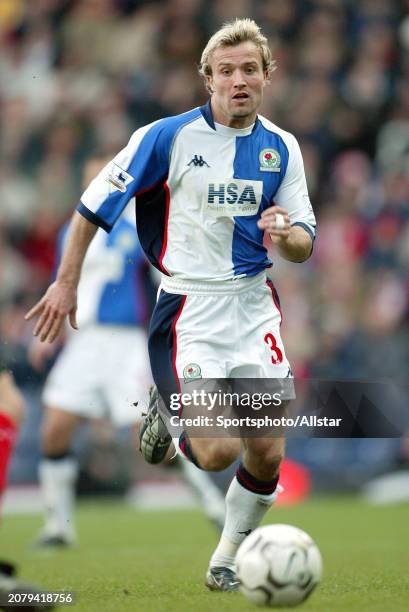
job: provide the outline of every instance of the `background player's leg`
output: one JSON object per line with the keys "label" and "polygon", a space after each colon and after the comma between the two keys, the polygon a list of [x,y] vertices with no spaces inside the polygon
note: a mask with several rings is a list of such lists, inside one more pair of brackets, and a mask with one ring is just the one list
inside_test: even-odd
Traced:
{"label": "background player's leg", "polygon": [[24,417],[24,401],[14,382],[12,375],[7,371],[1,371],[0,374],[0,499],[6,484],[7,471],[18,428]]}
{"label": "background player's leg", "polygon": [[223,529],[225,514],[225,509],[224,496],[217,486],[206,472],[201,470],[184,457],[179,456],[178,460],[178,464],[181,468],[183,477],[185,480],[194,491],[201,504],[206,515],[217,527],[220,531]]}
{"label": "background player's leg", "polygon": [[15,438],[17,434],[17,427],[14,421],[7,413],[3,412],[0,406],[0,499],[1,501],[1,496],[6,486],[8,466],[13,448]]}
{"label": "background player's leg", "polygon": [[[19,427],[24,417],[25,410],[23,397],[15,385],[12,375],[6,371],[0,371],[0,504],[2,494],[6,485],[7,477],[7,471],[12,451]],[[0,560],[0,599],[4,602],[9,601],[11,593],[26,593],[35,596],[39,596],[40,592],[34,585],[25,582],[15,577],[16,569],[14,565],[8,561]],[[42,610],[51,606],[39,604],[32,607],[33,610]],[[7,607],[3,609],[12,609]]]}
{"label": "background player's leg", "polygon": [[40,463],[39,470],[39,476],[45,507],[45,525],[38,543],[42,545],[67,545],[73,542],[75,535],[73,516],[73,509],[75,497],[75,486],[77,475],[77,461],[70,453],[70,447],[73,434],[81,420],[80,416],[59,409],[55,407],[47,407],[42,428],[42,444],[43,458]]}
{"label": "background player's leg", "polygon": [[210,561],[210,568],[228,568],[233,571],[235,566],[235,556],[238,548],[246,536],[250,534],[260,523],[265,514],[276,498],[280,463],[284,454],[284,438],[274,438],[262,439],[256,438],[243,440],[244,451],[243,459],[231,483],[226,496],[226,515],[225,524],[220,541]]}

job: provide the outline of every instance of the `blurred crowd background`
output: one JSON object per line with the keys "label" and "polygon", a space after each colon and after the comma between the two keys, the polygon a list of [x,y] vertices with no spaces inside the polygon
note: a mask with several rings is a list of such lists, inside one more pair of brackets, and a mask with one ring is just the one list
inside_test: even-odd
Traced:
{"label": "blurred crowd background", "polygon": [[273,0],[0,0],[0,328],[1,350],[11,362],[18,379],[33,394],[42,383],[43,374],[33,371],[26,358],[33,328],[23,322],[23,314],[47,286],[50,278],[57,230],[71,213],[81,194],[81,170],[84,162],[93,152],[115,154],[136,128],[164,116],[180,113],[206,101],[207,95],[196,68],[208,37],[228,19],[247,16],[255,19],[269,38],[277,64],[260,113],[296,136],[302,148],[310,195],[318,219],[318,234],[312,258],[304,266],[289,264],[278,259],[271,273],[282,300],[285,319],[282,330],[289,358],[298,377],[408,381],[409,339],[409,0]]}

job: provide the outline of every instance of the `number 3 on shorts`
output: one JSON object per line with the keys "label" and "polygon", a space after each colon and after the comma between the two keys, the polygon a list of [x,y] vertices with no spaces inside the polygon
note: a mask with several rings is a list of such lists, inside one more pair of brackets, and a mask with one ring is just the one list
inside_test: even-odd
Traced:
{"label": "number 3 on shorts", "polygon": [[268,332],[264,337],[264,341],[270,348],[272,352],[271,361],[273,365],[278,365],[282,363],[283,359],[283,354],[279,347],[277,346],[277,342],[275,337],[272,333]]}

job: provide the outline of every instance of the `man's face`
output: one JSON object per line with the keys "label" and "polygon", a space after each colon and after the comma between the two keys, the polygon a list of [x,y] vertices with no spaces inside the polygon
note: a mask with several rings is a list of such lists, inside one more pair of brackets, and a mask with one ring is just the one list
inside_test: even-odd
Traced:
{"label": "man's face", "polygon": [[257,110],[262,100],[263,90],[266,83],[266,74],[263,70],[260,51],[253,42],[248,41],[237,45],[218,48],[213,52],[210,62],[213,73],[205,78],[213,93],[211,101],[214,119],[218,122],[231,127],[242,128],[250,125],[255,121]]}

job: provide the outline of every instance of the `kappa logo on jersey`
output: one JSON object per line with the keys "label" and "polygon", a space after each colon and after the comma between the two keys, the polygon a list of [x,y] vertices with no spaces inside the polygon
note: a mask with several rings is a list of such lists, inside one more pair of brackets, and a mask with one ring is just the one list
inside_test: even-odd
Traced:
{"label": "kappa logo on jersey", "polygon": [[125,194],[127,187],[127,185],[135,179],[133,177],[119,166],[116,164],[114,162],[112,168],[106,180],[117,189]]}
{"label": "kappa logo on jersey", "polygon": [[207,202],[207,211],[216,216],[250,216],[256,214],[259,208],[262,196],[263,185],[262,181],[249,181],[238,179],[227,179],[223,182],[215,180],[208,183]]}
{"label": "kappa logo on jersey", "polygon": [[193,164],[196,167],[201,167],[205,166],[210,167],[208,163],[204,160],[202,156],[194,155],[194,156],[191,161],[187,164],[189,166]]}
{"label": "kappa logo on jersey", "polygon": [[186,366],[185,367],[183,371],[184,382],[186,383],[190,382],[194,380],[198,380],[202,378],[201,373],[201,369],[199,365],[194,363],[191,363]]}
{"label": "kappa logo on jersey", "polygon": [[268,148],[261,151],[259,155],[260,167],[260,171],[271,172],[280,172],[281,168],[281,159],[280,155],[277,150]]}

